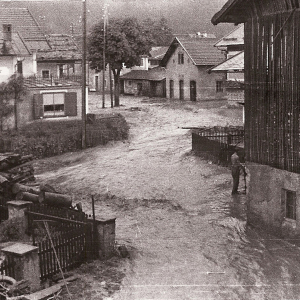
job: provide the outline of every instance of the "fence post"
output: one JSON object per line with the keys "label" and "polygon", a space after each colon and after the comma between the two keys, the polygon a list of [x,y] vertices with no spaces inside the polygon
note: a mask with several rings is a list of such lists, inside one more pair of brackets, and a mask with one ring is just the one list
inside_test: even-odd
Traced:
{"label": "fence post", "polygon": [[24,279],[29,281],[29,284],[31,291],[36,291],[40,289],[40,271],[38,251],[38,247],[33,246],[26,244],[16,243],[1,250],[9,259],[13,260],[15,264],[14,268],[15,278],[18,282],[19,281]]}
{"label": "fence post", "polygon": [[114,252],[115,242],[115,222],[116,218],[112,218],[114,219],[103,220],[99,221],[100,220],[95,221],[97,222],[97,239],[99,247],[99,257],[102,259],[107,259],[113,256]]}

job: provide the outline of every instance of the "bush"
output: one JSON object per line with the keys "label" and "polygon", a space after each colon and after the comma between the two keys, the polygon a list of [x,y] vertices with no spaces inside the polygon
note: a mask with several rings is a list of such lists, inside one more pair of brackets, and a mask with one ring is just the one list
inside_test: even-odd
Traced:
{"label": "bush", "polygon": [[[10,151],[21,154],[21,155],[32,154],[37,158],[41,158],[59,155],[63,153],[76,151],[81,149],[82,122],[79,120],[64,120],[60,121],[52,120],[42,119],[25,126],[17,132],[11,131],[0,134],[0,145],[2,145],[2,151]],[[121,114],[116,115],[96,116],[95,120],[92,123],[86,124],[86,131],[87,147],[93,147],[99,145],[103,145],[112,140],[123,140],[128,138],[129,127],[125,119]]]}

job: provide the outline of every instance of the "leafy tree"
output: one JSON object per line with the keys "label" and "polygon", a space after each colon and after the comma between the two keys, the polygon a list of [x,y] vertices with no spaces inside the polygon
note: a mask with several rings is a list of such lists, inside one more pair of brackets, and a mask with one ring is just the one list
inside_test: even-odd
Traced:
{"label": "leafy tree", "polygon": [[0,130],[2,133],[3,129],[3,123],[5,118],[11,114],[13,110],[13,106],[9,104],[8,92],[6,83],[1,83],[0,86]]}
{"label": "leafy tree", "polygon": [[[129,68],[139,64],[140,62],[140,56],[144,54],[149,54],[153,42],[152,37],[148,35],[143,25],[138,22],[136,18],[127,18],[123,19],[111,19],[106,29],[105,57],[106,65],[109,63],[111,67],[114,76],[115,88],[114,99],[115,97],[115,106],[119,106],[119,92],[120,86],[119,79],[121,70],[124,65]],[[88,58],[90,63],[90,67],[98,71],[103,70],[103,40],[104,42],[103,32],[104,26],[102,22],[94,26],[88,38]]]}
{"label": "leafy tree", "polygon": [[168,26],[168,22],[166,18],[162,17],[160,20],[156,21],[150,18],[148,18],[143,21],[143,25],[146,29],[148,34],[151,35],[152,38],[155,46],[169,46],[172,41],[173,37],[172,29]]}
{"label": "leafy tree", "polygon": [[24,85],[24,77],[18,74],[13,74],[9,79],[6,87],[7,89],[8,94],[9,94],[13,97],[14,103],[13,107],[14,107],[13,111],[14,111],[15,130],[18,130],[18,123],[17,106],[18,102],[22,101],[22,100],[21,96],[26,94],[26,89]]}

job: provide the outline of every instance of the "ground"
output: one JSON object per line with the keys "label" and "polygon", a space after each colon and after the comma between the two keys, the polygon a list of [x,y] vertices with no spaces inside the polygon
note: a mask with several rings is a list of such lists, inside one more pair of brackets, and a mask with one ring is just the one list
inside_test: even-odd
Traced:
{"label": "ground", "polygon": [[77,272],[80,276],[80,280],[70,286],[71,299],[157,300],[206,299],[273,299],[296,299],[300,288],[298,276],[300,268],[299,251],[297,247],[268,235],[261,230],[246,225],[245,206],[245,195],[230,196],[232,182],[228,167],[219,166],[194,155],[191,150],[191,136],[190,131],[181,127],[193,126],[242,125],[242,108],[227,109],[226,102],[219,101],[191,102],[169,101],[158,99],[121,97],[121,107],[102,109],[101,96],[91,95],[89,108],[91,113],[116,112],[123,114],[131,127],[128,141],[111,143],[107,145],[34,162],[37,181],[54,185],[57,189],[72,194],[74,202],[82,202],[85,211],[91,214],[91,195],[96,198],[96,218],[107,218],[116,217],[116,243],[126,245],[130,253],[130,259],[113,258],[107,262],[93,262],[83,265]]}

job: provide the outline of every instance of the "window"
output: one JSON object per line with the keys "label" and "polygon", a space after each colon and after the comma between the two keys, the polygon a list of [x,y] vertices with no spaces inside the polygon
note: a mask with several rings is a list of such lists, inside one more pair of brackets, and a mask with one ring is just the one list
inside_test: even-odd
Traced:
{"label": "window", "polygon": [[285,210],[285,216],[286,218],[296,220],[296,193],[297,192],[284,189],[283,188],[283,193]]}
{"label": "window", "polygon": [[50,78],[50,71],[48,70],[42,70],[42,78],[46,79]]}
{"label": "window", "polygon": [[56,116],[64,116],[65,114],[65,104],[64,106],[65,98],[65,93],[45,93],[47,94],[43,94],[43,103],[44,113],[44,117]]}
{"label": "window", "polygon": [[224,88],[223,87],[223,81],[216,81],[216,92],[218,93],[219,92],[223,92]]}
{"label": "window", "polygon": [[142,57],[140,60],[140,66],[144,66],[144,59]]}
{"label": "window", "polygon": [[182,53],[178,53],[178,64],[184,64],[184,54]]}
{"label": "window", "polygon": [[22,61],[17,61],[16,67],[17,69],[17,73],[19,74],[23,74],[23,68]]}
{"label": "window", "polygon": [[132,86],[132,81],[130,79],[128,82],[128,86]]}

